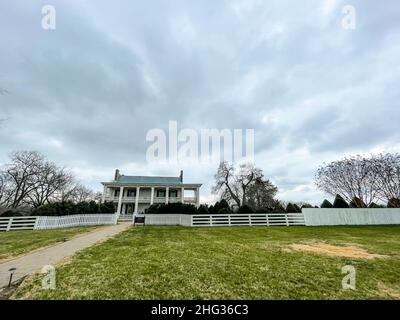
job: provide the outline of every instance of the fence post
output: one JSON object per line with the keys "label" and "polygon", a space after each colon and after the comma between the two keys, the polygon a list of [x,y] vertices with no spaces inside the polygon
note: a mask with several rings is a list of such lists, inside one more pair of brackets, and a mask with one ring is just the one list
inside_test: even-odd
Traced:
{"label": "fence post", "polygon": [[9,217],[11,218],[9,219],[6,231],[10,231],[13,219],[13,217]]}
{"label": "fence post", "polygon": [[228,218],[228,225],[231,226],[231,216],[229,213]]}
{"label": "fence post", "polygon": [[252,226],[252,222],[251,219],[252,215],[250,213],[248,216],[249,222],[249,226]]}
{"label": "fence post", "polygon": [[268,227],[269,225],[269,214],[266,214],[266,221]]}
{"label": "fence post", "polygon": [[32,229],[37,230],[38,225],[39,217],[35,217],[35,221],[34,228]]}
{"label": "fence post", "polygon": [[289,226],[288,215],[289,214],[285,214],[286,226]]}

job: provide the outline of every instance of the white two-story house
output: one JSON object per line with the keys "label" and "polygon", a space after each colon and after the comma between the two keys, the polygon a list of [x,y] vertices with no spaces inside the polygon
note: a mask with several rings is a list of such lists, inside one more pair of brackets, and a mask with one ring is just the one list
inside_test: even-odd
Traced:
{"label": "white two-story house", "polygon": [[104,189],[102,201],[107,201],[115,203],[116,213],[122,214],[143,213],[146,208],[153,204],[164,203],[166,204],[179,202],[187,204],[192,204],[198,207],[200,202],[199,190],[202,184],[194,183],[183,183],[183,172],[182,170],[179,177],[143,176],[128,176],[120,174],[118,168],[115,172],[114,180],[109,182],[102,182]]}

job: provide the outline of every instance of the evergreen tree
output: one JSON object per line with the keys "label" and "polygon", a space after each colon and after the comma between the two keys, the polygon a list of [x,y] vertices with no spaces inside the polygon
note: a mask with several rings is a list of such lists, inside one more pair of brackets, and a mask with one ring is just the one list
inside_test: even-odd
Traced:
{"label": "evergreen tree", "polygon": [[333,206],[335,208],[349,208],[349,206],[345,200],[338,194],[337,194],[334,201]]}

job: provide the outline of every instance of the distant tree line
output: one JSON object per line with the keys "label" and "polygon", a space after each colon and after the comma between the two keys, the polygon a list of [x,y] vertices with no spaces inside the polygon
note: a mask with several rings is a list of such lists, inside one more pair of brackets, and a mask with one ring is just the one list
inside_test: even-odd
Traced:
{"label": "distant tree line", "polygon": [[38,152],[34,151],[18,151],[11,153],[9,162],[0,167],[0,206],[8,211],[16,211],[21,210],[26,211],[26,209],[35,211],[43,206],[60,202],[67,206],[67,204],[75,204],[93,201],[99,201],[101,198],[101,193],[96,193],[77,182],[73,174],[65,168],[57,165],[53,162],[47,160],[45,156]]}
{"label": "distant tree line", "polygon": [[212,205],[203,204],[196,208],[196,206],[189,204],[176,203],[162,204],[154,204],[145,210],[145,214],[171,214],[175,213],[186,214],[206,214],[215,215],[248,213],[300,213],[303,207],[304,208],[314,207],[309,204],[298,204],[289,202],[286,206],[283,202],[279,202],[280,206],[274,209],[262,208],[255,210],[252,207],[245,205],[238,207],[231,207],[226,200],[223,199]]}
{"label": "distant tree line", "polygon": [[[360,156],[356,156],[348,158],[322,165],[317,171],[315,178],[315,182],[319,189],[331,195],[336,196],[335,202],[348,207],[361,208],[383,206],[376,203],[383,203],[390,207],[400,207],[400,154],[386,154],[372,155],[368,157]],[[324,207],[329,206],[327,199],[324,204]],[[330,205],[335,206],[335,204]]]}

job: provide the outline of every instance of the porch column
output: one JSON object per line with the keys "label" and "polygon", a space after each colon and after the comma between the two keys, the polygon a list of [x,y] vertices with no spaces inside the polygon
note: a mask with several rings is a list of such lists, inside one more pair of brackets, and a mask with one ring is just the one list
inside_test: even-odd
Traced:
{"label": "porch column", "polygon": [[137,214],[138,212],[139,196],[140,187],[138,185],[136,188],[136,194],[135,203],[134,214]]}
{"label": "porch column", "polygon": [[181,187],[181,203],[184,204],[184,187]]}
{"label": "porch column", "polygon": [[121,186],[120,188],[119,197],[117,211],[118,214],[121,214],[122,202],[123,197],[124,187]]}
{"label": "porch column", "polygon": [[153,187],[151,187],[151,191],[150,204],[151,206],[154,202],[154,194],[155,188]]}
{"label": "porch column", "polygon": [[105,201],[106,194],[108,190],[106,189],[108,189],[107,186],[104,186],[104,188],[102,196],[101,203],[104,203]]}
{"label": "porch column", "polygon": [[198,208],[200,204],[199,188],[196,188],[195,193],[196,207]]}
{"label": "porch column", "polygon": [[169,186],[167,186],[166,189],[166,195],[165,204],[168,204],[169,200]]}

